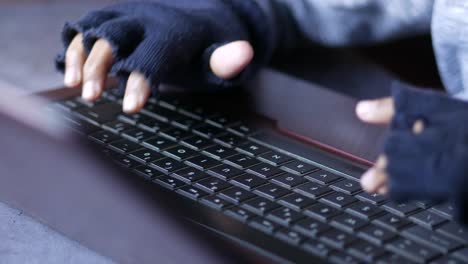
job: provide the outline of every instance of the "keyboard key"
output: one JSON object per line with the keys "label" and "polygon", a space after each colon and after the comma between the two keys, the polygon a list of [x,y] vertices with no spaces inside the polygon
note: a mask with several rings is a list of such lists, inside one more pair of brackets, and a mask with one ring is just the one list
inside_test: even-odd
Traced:
{"label": "keyboard key", "polygon": [[384,214],[373,221],[378,225],[393,231],[399,231],[410,223],[409,221],[403,218],[396,216],[392,214]]}
{"label": "keyboard key", "polygon": [[119,120],[122,121],[134,126],[135,125],[142,120],[147,118],[149,117],[140,113],[132,114],[128,114],[122,113],[117,116],[118,121]]}
{"label": "keyboard key", "polygon": [[333,247],[342,249],[346,246],[348,245],[356,239],[351,235],[339,230],[335,229],[331,229],[323,234],[320,238],[320,240],[329,245]]}
{"label": "keyboard key", "polygon": [[247,125],[240,123],[239,124],[233,125],[231,125],[228,129],[229,131],[239,135],[242,136],[249,136],[253,134],[254,133],[254,129],[251,127]]}
{"label": "keyboard key", "polygon": [[201,170],[205,170],[210,169],[217,166],[221,165],[222,163],[216,160],[211,158],[204,155],[199,155],[186,160],[186,163],[191,166],[195,167]]}
{"label": "keyboard key", "polygon": [[147,131],[154,133],[161,131],[170,129],[172,127],[167,124],[155,119],[147,117],[148,118],[144,118],[138,121],[137,126]]}
{"label": "keyboard key", "polygon": [[444,256],[442,257],[441,257],[431,261],[430,263],[433,264],[458,264],[467,263],[466,259],[465,261],[458,260],[456,257],[452,256]]}
{"label": "keyboard key", "polygon": [[432,229],[436,226],[448,221],[444,218],[436,214],[429,211],[423,211],[410,216],[410,220],[411,220],[415,223],[424,227]]}
{"label": "keyboard key", "polygon": [[256,197],[245,202],[242,206],[243,207],[257,214],[262,215],[270,211],[279,207],[277,204],[265,198],[261,197]]}
{"label": "keyboard key", "polygon": [[221,178],[225,180],[230,180],[230,179],[243,173],[243,171],[234,167],[225,164],[221,164],[221,165],[209,169],[208,173],[213,176]]}
{"label": "keyboard key", "polygon": [[109,122],[103,125],[103,129],[104,129],[113,133],[118,134],[123,131],[132,128],[132,126],[127,123],[117,120],[115,121]]}
{"label": "keyboard key", "polygon": [[236,154],[238,155],[232,156],[230,157],[225,160],[225,162],[239,168],[244,169],[251,167],[259,163],[259,161],[251,157],[241,154]]}
{"label": "keyboard key", "polygon": [[198,200],[200,198],[208,195],[208,193],[197,188],[189,185],[186,185],[182,187],[176,190],[178,191],[175,191],[182,195],[194,200]]}
{"label": "keyboard key", "polygon": [[161,151],[176,145],[177,144],[165,138],[157,136],[143,141],[143,146],[144,146],[157,151]]}
{"label": "keyboard key", "polygon": [[145,140],[150,138],[154,136],[154,133],[148,132],[138,128],[134,128],[132,129],[126,130],[122,132],[122,136],[125,138],[134,142],[137,142]]}
{"label": "keyboard key", "polygon": [[450,223],[443,224],[437,231],[462,243],[467,244],[468,244],[468,229],[454,222],[448,222]]}
{"label": "keyboard key", "polygon": [[412,202],[406,203],[400,203],[390,202],[388,203],[383,205],[383,208],[392,213],[396,214],[396,215],[404,217],[410,214],[420,210],[420,209],[416,204]]}
{"label": "keyboard key", "polygon": [[378,207],[371,204],[359,201],[355,203],[345,210],[348,212],[359,217],[364,219],[369,220],[385,212]]}
{"label": "keyboard key", "polygon": [[436,205],[431,208],[432,211],[450,219],[453,219],[454,212],[454,208],[451,204],[447,203],[443,203],[443,204]]}
{"label": "keyboard key", "polygon": [[182,140],[181,143],[187,146],[196,150],[200,150],[204,149],[213,145],[213,142],[205,138],[198,136],[192,136]]}
{"label": "keyboard key", "polygon": [[305,208],[304,214],[314,218],[323,222],[327,222],[329,220],[333,217],[340,214],[340,211],[334,208],[324,204],[318,203],[315,204],[311,206],[306,209]]}
{"label": "keyboard key", "polygon": [[268,179],[283,172],[283,171],[271,165],[264,163],[260,163],[256,165],[247,169],[247,171],[254,174],[266,179]]}
{"label": "keyboard key", "polygon": [[215,141],[223,145],[230,147],[234,147],[241,144],[246,141],[245,139],[235,135],[228,133],[230,134],[225,134],[217,137],[216,136]]}
{"label": "keyboard key", "polygon": [[380,257],[379,257],[376,263],[379,264],[413,264],[414,262],[408,260],[408,259],[396,254],[391,253],[387,253]]}
{"label": "keyboard key", "polygon": [[299,233],[290,229],[284,228],[282,228],[276,232],[275,237],[281,240],[293,245],[297,245],[302,242],[305,238]]}
{"label": "keyboard key", "polygon": [[113,157],[112,155],[112,160],[120,166],[123,167],[128,168],[132,168],[140,165],[141,164],[131,159],[126,156],[122,155],[114,155]]}
{"label": "keyboard key", "polygon": [[308,179],[312,181],[317,182],[323,185],[327,185],[339,179],[341,179],[341,177],[336,175],[329,172],[323,171],[324,170],[320,170],[314,173],[304,176]]}
{"label": "keyboard key", "polygon": [[371,194],[366,192],[362,192],[358,194],[355,197],[363,201],[365,201],[371,203],[375,205],[379,205],[385,202],[386,200],[384,196],[376,193]]}
{"label": "keyboard key", "polygon": [[179,109],[180,113],[196,119],[199,120],[203,119],[208,115],[206,111],[207,110],[202,107],[198,106],[187,105],[185,104]]}
{"label": "keyboard key", "polygon": [[165,158],[163,159],[151,162],[150,165],[152,167],[164,173],[169,173],[174,172],[185,167],[183,163],[180,162],[170,158]]}
{"label": "keyboard key", "polygon": [[179,170],[173,173],[173,176],[185,182],[190,184],[210,176],[201,171],[194,168],[188,167],[187,168]]}
{"label": "keyboard key", "polygon": [[130,154],[130,157],[133,159],[143,163],[147,163],[165,158],[166,157],[161,154],[152,150],[142,148],[142,149],[135,151]]}
{"label": "keyboard key", "polygon": [[124,154],[132,152],[141,148],[141,146],[128,140],[124,139],[121,140],[112,142],[109,145],[110,148],[115,150]]}
{"label": "keyboard key", "polygon": [[211,124],[222,128],[223,127],[234,124],[239,123],[239,121],[235,120],[228,116],[223,114],[215,114],[210,116],[209,116],[206,121],[206,122]]}
{"label": "keyboard key", "polygon": [[224,198],[235,203],[239,203],[254,197],[254,195],[248,191],[245,190],[241,188],[235,186],[224,190],[220,193],[220,197]]}
{"label": "keyboard key", "polygon": [[185,130],[188,130],[194,126],[200,123],[200,121],[186,116],[181,116],[172,120],[172,124],[181,128]]}
{"label": "keyboard key", "polygon": [[301,194],[313,199],[317,199],[322,196],[332,191],[329,187],[324,186],[317,184],[319,183],[308,182],[295,188],[294,191]]}
{"label": "keyboard key", "polygon": [[358,258],[367,262],[375,262],[376,259],[381,256],[386,252],[383,248],[379,247],[367,242],[363,241],[358,241],[360,242],[354,243],[348,248],[349,253]]}
{"label": "keyboard key", "polygon": [[274,222],[263,218],[259,217],[254,219],[249,223],[249,225],[266,233],[271,234],[280,228],[280,226]]}
{"label": "keyboard key", "polygon": [[141,111],[143,113],[152,117],[160,120],[164,122],[168,122],[171,120],[179,118],[181,116],[178,113],[161,106],[157,105],[158,104],[147,103]]}
{"label": "keyboard key", "polygon": [[369,225],[361,230],[359,234],[360,237],[365,239],[370,242],[381,245],[395,237],[396,235],[395,233],[384,228],[374,225]]}
{"label": "keyboard key", "polygon": [[284,188],[274,184],[266,184],[254,190],[254,193],[267,198],[271,200],[275,200],[287,194],[291,193],[290,191]]}
{"label": "keyboard key", "polygon": [[179,180],[169,176],[165,175],[158,177],[153,181],[156,183],[171,190],[174,190],[183,186],[185,186],[185,183]]}
{"label": "keyboard key", "polygon": [[431,232],[424,228],[419,226],[413,226],[404,230],[402,233],[402,235],[421,244],[425,245],[443,253],[447,254],[446,253],[462,246],[462,243],[434,232]]}
{"label": "keyboard key", "polygon": [[346,179],[331,184],[330,187],[331,188],[337,191],[339,191],[345,193],[349,195],[352,195],[363,190],[361,188],[359,182],[352,181],[347,179]]}
{"label": "keyboard key", "polygon": [[285,207],[280,207],[270,212],[267,216],[267,218],[278,223],[282,225],[289,225],[303,218],[303,215],[289,208]]}
{"label": "keyboard key", "polygon": [[228,157],[233,156],[237,154],[237,152],[229,148],[218,145],[215,145],[204,150],[203,152],[217,159],[224,159]]}
{"label": "keyboard key", "polygon": [[75,111],[84,107],[84,105],[79,102],[75,101],[77,100],[69,99],[71,100],[67,100],[55,103],[54,106],[57,106],[59,109],[71,112]]}
{"label": "keyboard key", "polygon": [[288,163],[283,166],[282,168],[290,172],[301,175],[318,170],[318,168],[314,166],[304,162],[296,160],[293,161]]}
{"label": "keyboard key", "polygon": [[355,258],[354,257],[342,252],[334,252],[330,254],[329,258],[333,263],[342,264],[358,264],[362,262]]}
{"label": "keyboard key", "polygon": [[227,188],[231,186],[226,182],[218,178],[214,177],[208,177],[206,178],[201,180],[196,183],[196,186],[212,194],[218,192]]}
{"label": "keyboard key", "polygon": [[177,128],[172,128],[170,129],[161,131],[158,133],[162,136],[172,140],[175,141],[181,140],[189,137],[193,135],[184,130]]}
{"label": "keyboard key", "polygon": [[242,144],[239,146],[237,146],[237,149],[242,152],[249,155],[253,156],[257,156],[261,154],[266,153],[270,151],[269,149],[261,145],[251,142],[247,142],[243,144]]}
{"label": "keyboard key", "polygon": [[223,130],[217,127],[210,125],[206,124],[202,124],[193,128],[193,132],[203,137],[210,138],[212,138],[218,136],[224,132]]}
{"label": "keyboard key", "polygon": [[107,144],[109,143],[120,139],[121,138],[111,132],[105,131],[101,131],[92,134],[88,137],[92,140],[101,144]]}
{"label": "keyboard key", "polygon": [[250,190],[251,190],[259,186],[267,183],[267,181],[259,177],[252,174],[245,173],[232,179],[230,182],[233,184],[245,189]]}
{"label": "keyboard key", "polygon": [[312,219],[308,218],[307,218],[297,222],[293,227],[295,230],[301,233],[306,236],[311,237],[316,237],[322,233],[325,232],[331,228],[327,225]]}
{"label": "keyboard key", "polygon": [[468,248],[465,247],[465,248],[455,251],[452,255],[459,260],[464,261],[462,262],[467,263],[468,257]]}
{"label": "keyboard key", "polygon": [[274,151],[266,153],[265,153],[258,156],[262,161],[269,163],[276,166],[283,164],[287,162],[292,161],[292,158],[284,154]]}
{"label": "keyboard key", "polygon": [[395,253],[405,257],[413,261],[420,263],[424,263],[440,255],[437,251],[431,249],[404,238],[399,238],[393,241],[392,241],[387,245],[387,249]]}
{"label": "keyboard key", "polygon": [[152,180],[155,178],[163,175],[162,173],[154,169],[147,166],[142,165],[135,168],[134,169],[134,170],[137,174],[146,178]]}
{"label": "keyboard key", "polygon": [[175,159],[180,160],[185,160],[198,154],[194,150],[181,146],[176,146],[172,148],[170,148],[165,150],[164,153],[165,154]]}
{"label": "keyboard key", "polygon": [[219,210],[223,209],[231,205],[233,205],[232,204],[225,200],[220,198],[219,197],[214,195],[209,195],[211,196],[206,196],[201,199],[201,203],[202,203],[212,208]]}
{"label": "keyboard key", "polygon": [[336,227],[344,231],[350,232],[354,232],[362,228],[367,225],[366,221],[354,216],[347,214],[343,214],[336,217],[332,219],[331,225]]}
{"label": "keyboard key", "polygon": [[316,240],[308,239],[310,240],[306,240],[302,245],[302,248],[306,251],[318,256],[322,257],[326,257],[331,252],[331,248],[327,245]]}
{"label": "keyboard key", "polygon": [[121,106],[115,103],[110,102],[108,103],[102,104],[95,106],[91,107],[87,107],[80,109],[75,112],[79,117],[84,119],[89,122],[96,125],[100,125],[114,120],[121,111]]}
{"label": "keyboard key", "polygon": [[291,173],[286,173],[280,175],[272,179],[271,181],[286,188],[288,188],[290,189],[301,184],[306,182],[306,180],[301,176],[295,175]]}
{"label": "keyboard key", "polygon": [[346,194],[335,192],[333,192],[319,199],[322,201],[339,208],[343,208],[357,201],[357,199],[352,196]]}
{"label": "keyboard key", "polygon": [[226,209],[225,213],[228,215],[233,217],[243,222],[245,222],[249,220],[250,219],[254,218],[255,215],[252,213],[242,208],[235,206],[227,209]]}
{"label": "keyboard key", "polygon": [[309,206],[314,203],[315,203],[314,200],[296,193],[292,193],[283,197],[278,200],[278,203],[297,211],[301,210],[308,206]]}

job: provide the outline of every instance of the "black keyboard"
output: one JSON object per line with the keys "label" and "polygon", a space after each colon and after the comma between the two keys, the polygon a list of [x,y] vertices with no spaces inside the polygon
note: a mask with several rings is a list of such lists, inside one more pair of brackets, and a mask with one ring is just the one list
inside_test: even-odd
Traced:
{"label": "black keyboard", "polygon": [[468,231],[452,220],[453,209],[450,205],[442,203],[412,202],[396,204],[377,194],[363,193],[357,178],[327,170],[317,162],[307,162],[276,147],[255,138],[256,130],[242,122],[219,113],[211,113],[200,107],[184,104],[178,99],[152,99],[139,114],[127,115],[121,112],[121,100],[111,92],[106,92],[98,102],[91,104],[75,98],[55,103],[53,109],[60,109],[69,125],[77,132],[99,145],[104,153],[121,166],[145,178],[149,181],[225,214],[276,239],[282,240],[312,255],[323,258],[333,263],[468,263]]}

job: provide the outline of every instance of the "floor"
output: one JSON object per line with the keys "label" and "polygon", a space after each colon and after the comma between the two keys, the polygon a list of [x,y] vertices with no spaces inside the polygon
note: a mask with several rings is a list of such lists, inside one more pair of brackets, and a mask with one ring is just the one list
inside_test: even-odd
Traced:
{"label": "floor", "polygon": [[[53,66],[53,59],[56,53],[61,49],[60,32],[63,21],[76,18],[88,10],[96,8],[106,1],[82,1],[63,0],[59,1],[45,0],[23,0],[19,1],[3,0],[0,4],[0,59],[0,92],[4,89],[16,89],[22,93],[29,93],[60,86],[62,79],[61,75],[56,72]],[[0,202],[0,264],[37,264],[41,263],[56,264],[68,263],[73,264],[91,263],[102,264],[112,263],[112,261],[93,252],[43,225],[19,211]]]}

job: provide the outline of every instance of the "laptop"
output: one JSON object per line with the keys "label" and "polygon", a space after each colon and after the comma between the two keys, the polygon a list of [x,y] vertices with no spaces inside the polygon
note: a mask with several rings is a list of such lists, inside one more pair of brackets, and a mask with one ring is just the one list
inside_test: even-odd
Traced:
{"label": "laptop", "polygon": [[[89,248],[120,263],[425,263],[466,263],[468,259],[468,236],[466,230],[453,220],[451,204],[416,201],[397,204],[380,195],[362,192],[358,179],[377,157],[386,128],[364,125],[353,116],[356,99],[275,70],[265,70],[243,89],[214,94],[196,94],[182,93],[174,87],[165,87],[159,96],[151,99],[139,114],[128,115],[121,112],[121,96],[112,82],[99,102],[91,103],[79,99],[79,90],[62,88],[37,95],[48,100],[39,107],[29,102],[14,105],[1,101],[1,143],[11,153],[0,162],[0,200],[12,205]],[[23,113],[39,113],[38,108],[45,110],[45,117],[32,117]],[[58,129],[52,116],[67,128]],[[25,101],[36,101],[32,96]]]}

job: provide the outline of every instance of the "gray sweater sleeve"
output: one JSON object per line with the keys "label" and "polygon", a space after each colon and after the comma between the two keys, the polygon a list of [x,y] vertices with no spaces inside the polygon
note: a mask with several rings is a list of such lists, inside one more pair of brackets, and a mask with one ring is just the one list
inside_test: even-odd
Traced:
{"label": "gray sweater sleeve", "polygon": [[272,18],[277,25],[280,46],[286,42],[296,41],[290,26],[294,25],[296,37],[327,46],[345,46],[376,43],[395,38],[424,33],[428,33],[430,29],[434,0],[256,0],[275,18]]}

